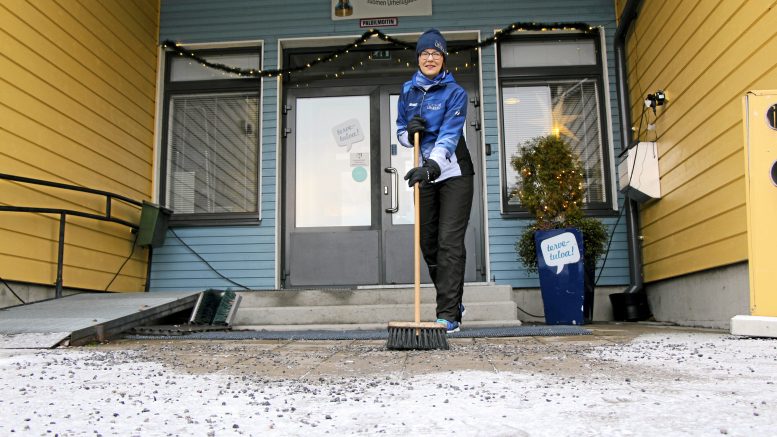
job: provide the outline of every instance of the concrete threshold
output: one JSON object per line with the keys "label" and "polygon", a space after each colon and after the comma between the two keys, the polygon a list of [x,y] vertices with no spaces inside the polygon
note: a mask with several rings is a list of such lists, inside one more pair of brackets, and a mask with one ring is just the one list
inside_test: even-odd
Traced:
{"label": "concrete threshold", "polygon": [[[377,330],[386,330],[388,327],[386,323],[381,323],[377,324],[321,324],[299,325],[241,325],[233,326],[231,330],[270,331],[308,331],[321,330],[344,331]],[[522,326],[521,320],[474,321],[468,322],[465,320],[462,324],[462,329],[473,328],[486,328],[513,327]]]}
{"label": "concrete threshold", "polygon": [[777,338],[777,317],[763,316],[759,316],[737,315],[731,319],[731,334],[741,336],[754,337]]}

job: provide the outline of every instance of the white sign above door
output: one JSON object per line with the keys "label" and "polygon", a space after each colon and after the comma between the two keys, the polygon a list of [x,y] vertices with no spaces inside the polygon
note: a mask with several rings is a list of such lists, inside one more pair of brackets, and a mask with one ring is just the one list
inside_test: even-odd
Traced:
{"label": "white sign above door", "polygon": [[333,21],[342,20],[368,18],[394,17],[403,16],[419,16],[432,15],[432,0],[331,0],[331,15]]}

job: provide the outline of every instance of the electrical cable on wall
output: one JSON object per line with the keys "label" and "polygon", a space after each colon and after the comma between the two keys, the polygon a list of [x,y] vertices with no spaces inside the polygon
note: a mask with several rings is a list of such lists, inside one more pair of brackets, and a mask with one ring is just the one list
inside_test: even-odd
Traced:
{"label": "electrical cable on wall", "polygon": [[[657,142],[658,140],[658,133],[656,128],[657,116],[654,109],[654,116],[653,123],[649,124],[648,126],[648,130],[652,130],[653,131],[654,135],[654,139],[653,142]],[[651,128],[652,125],[652,129]]]}
{"label": "electrical cable on wall", "polygon": [[[620,211],[610,234],[608,241],[607,247],[604,253],[605,253],[599,272],[594,282],[594,287],[598,284],[604,269],[609,253],[614,234],[620,221],[623,216],[625,210],[624,205],[620,205]],[[633,170],[632,173],[633,176]]]}
{"label": "electrical cable on wall", "polygon": [[[607,246],[600,270],[594,282],[594,287],[598,284],[604,269],[607,260],[614,235],[618,225],[624,214],[625,210],[625,204],[626,198],[624,198],[624,203],[619,205],[619,213],[609,237]],[[639,140],[642,130],[642,126],[648,106],[643,106],[638,129],[636,135],[637,143],[635,147],[639,148]],[[639,39],[635,37],[634,44],[634,56],[639,60]],[[632,166],[627,185],[630,185],[636,168],[636,163]],[[638,79],[636,83],[639,95],[643,95],[640,81]],[[637,77],[640,77],[638,69],[639,63],[635,61],[634,70]],[[625,154],[629,149],[628,144],[624,144],[621,155]]]}
{"label": "electrical cable on wall", "polygon": [[544,315],[535,315],[528,312],[522,309],[520,306],[516,305],[516,308],[523,313],[528,315],[532,317],[539,318],[544,318]]}
{"label": "electrical cable on wall", "polygon": [[[594,282],[594,287],[598,284],[604,269],[610,250],[614,234],[620,221],[624,214],[625,208],[625,197],[624,199],[624,204],[620,204],[618,216],[608,239],[608,242],[604,257],[598,274]],[[638,141],[641,133],[642,125],[647,111],[647,107],[644,107],[640,118],[640,122],[636,137]],[[636,163],[632,166],[627,185],[630,185],[636,169]],[[639,148],[639,141],[635,147]],[[644,164],[644,156],[643,158],[643,166]]]}
{"label": "electrical cable on wall", "polygon": [[108,289],[119,275],[121,271],[134,253],[139,233],[140,232],[136,232],[133,241],[129,255],[125,259],[111,280],[105,288],[104,291],[108,291]]}
{"label": "electrical cable on wall", "polygon": [[168,229],[173,235],[177,239],[193,254],[209,267],[212,271],[225,280],[233,284],[246,290],[252,290],[246,286],[236,282],[222,274],[217,270],[206,260],[198,253],[191,247],[171,228]]}

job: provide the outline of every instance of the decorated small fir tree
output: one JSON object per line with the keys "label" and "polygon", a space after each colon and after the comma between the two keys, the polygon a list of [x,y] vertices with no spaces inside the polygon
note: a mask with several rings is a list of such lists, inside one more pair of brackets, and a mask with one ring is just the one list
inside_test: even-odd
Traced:
{"label": "decorated small fir tree", "polygon": [[519,175],[517,183],[510,195],[518,198],[520,202],[536,219],[534,223],[526,228],[516,243],[516,250],[524,266],[531,272],[536,272],[537,266],[534,237],[535,231],[563,228],[578,228],[583,236],[586,263],[595,263],[604,253],[607,235],[605,226],[598,220],[584,216],[582,208],[585,191],[584,176],[582,167],[567,144],[558,136],[550,135],[529,140],[522,145],[520,154],[512,158],[511,165]]}

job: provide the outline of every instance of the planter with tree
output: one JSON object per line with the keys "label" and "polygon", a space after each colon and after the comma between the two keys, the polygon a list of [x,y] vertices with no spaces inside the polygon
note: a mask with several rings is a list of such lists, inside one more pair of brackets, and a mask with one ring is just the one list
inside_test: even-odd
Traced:
{"label": "planter with tree", "polygon": [[[607,233],[605,225],[595,218],[585,217],[582,209],[585,192],[584,175],[582,167],[567,143],[557,136],[549,135],[525,141],[520,150],[520,154],[512,158],[511,164],[519,176],[515,188],[512,193],[535,219],[534,223],[525,228],[516,244],[516,250],[522,263],[529,272],[540,272],[540,278],[546,322],[557,324],[577,323],[577,317],[565,316],[549,318],[549,306],[555,305],[558,294],[570,295],[575,287],[582,287],[582,323],[592,321],[596,262],[606,251]],[[540,242],[550,242],[544,248]],[[574,246],[579,252],[575,255]],[[571,281],[567,285],[562,281]],[[575,241],[570,241],[572,234]]]}

